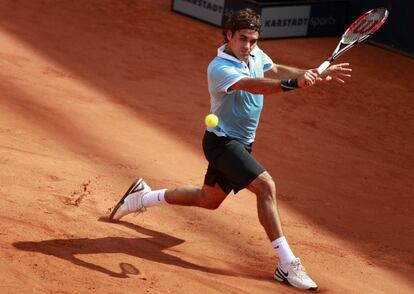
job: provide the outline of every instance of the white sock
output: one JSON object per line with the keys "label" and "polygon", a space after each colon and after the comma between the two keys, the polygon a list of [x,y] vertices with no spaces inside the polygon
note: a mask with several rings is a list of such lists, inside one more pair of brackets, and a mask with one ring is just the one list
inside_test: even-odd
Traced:
{"label": "white sock", "polygon": [[291,250],[289,245],[285,237],[283,236],[282,236],[271,242],[273,247],[278,255],[280,260],[280,264],[283,266],[289,263],[295,259],[295,256]]}
{"label": "white sock", "polygon": [[151,191],[147,193],[143,196],[142,202],[145,208],[151,207],[154,206],[159,205],[165,202],[165,197],[164,199],[165,191],[168,189],[160,189],[162,190],[157,190]]}

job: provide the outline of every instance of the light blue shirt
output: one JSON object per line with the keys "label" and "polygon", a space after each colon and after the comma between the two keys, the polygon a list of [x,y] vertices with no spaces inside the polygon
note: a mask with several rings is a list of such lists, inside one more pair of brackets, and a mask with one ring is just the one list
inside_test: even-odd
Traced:
{"label": "light blue shirt", "polygon": [[225,136],[241,140],[244,144],[251,144],[254,140],[263,104],[263,94],[254,94],[240,90],[229,90],[229,88],[241,79],[247,77],[257,78],[264,77],[264,72],[271,69],[273,65],[272,60],[257,46],[252,50],[248,64],[224,52],[226,44],[218,48],[218,54],[211,62],[208,67],[208,86],[211,100],[211,112],[217,115],[219,119],[219,124],[214,128],[207,128],[207,130],[214,133],[219,136]]}

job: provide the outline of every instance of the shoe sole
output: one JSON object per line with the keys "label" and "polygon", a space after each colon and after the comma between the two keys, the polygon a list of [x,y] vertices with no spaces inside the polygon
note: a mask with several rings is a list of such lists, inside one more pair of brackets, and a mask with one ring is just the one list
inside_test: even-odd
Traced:
{"label": "shoe sole", "polygon": [[[289,283],[289,282],[286,278],[282,278],[278,276],[275,273],[274,276],[273,276],[276,281],[286,284],[293,287],[298,288],[296,287]],[[318,289],[318,287],[311,287],[307,289],[302,289],[304,290],[313,291],[317,291]]]}
{"label": "shoe sole", "polygon": [[117,222],[118,220],[113,218],[115,214],[119,208],[124,202],[125,198],[130,194],[133,189],[143,181],[142,178],[139,178],[131,185],[124,195],[118,202],[115,206],[109,217],[109,221],[113,222]]}

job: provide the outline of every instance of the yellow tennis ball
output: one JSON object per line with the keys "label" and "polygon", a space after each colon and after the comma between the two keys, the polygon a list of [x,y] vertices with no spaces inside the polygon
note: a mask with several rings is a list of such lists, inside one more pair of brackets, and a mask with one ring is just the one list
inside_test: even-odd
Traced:
{"label": "yellow tennis ball", "polygon": [[209,127],[213,128],[217,126],[219,122],[219,121],[218,117],[214,114],[210,114],[205,117],[205,124]]}

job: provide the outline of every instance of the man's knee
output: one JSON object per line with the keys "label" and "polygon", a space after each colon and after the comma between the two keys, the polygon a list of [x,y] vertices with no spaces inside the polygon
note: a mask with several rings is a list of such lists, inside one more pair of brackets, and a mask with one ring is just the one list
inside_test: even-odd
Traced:
{"label": "man's knee", "polygon": [[269,199],[276,199],[276,185],[273,179],[268,172],[267,173],[266,171],[261,174],[252,182],[250,186],[252,191],[256,194],[258,198]]}

